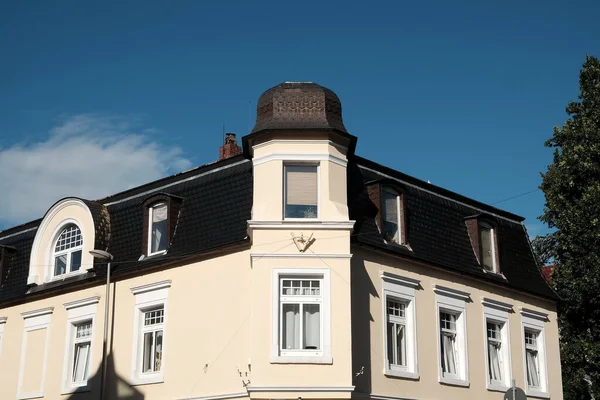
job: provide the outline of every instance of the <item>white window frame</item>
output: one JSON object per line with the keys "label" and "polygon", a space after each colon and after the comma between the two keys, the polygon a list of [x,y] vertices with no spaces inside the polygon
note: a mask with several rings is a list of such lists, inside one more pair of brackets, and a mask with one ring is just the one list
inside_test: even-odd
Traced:
{"label": "white window frame", "polygon": [[[478,249],[481,260],[481,266],[485,272],[498,273],[497,251],[496,244],[496,231],[495,227],[488,223],[484,222],[478,222],[478,233],[479,249]],[[481,232],[482,228],[489,229],[490,231],[490,247],[492,250],[492,269],[491,271],[486,268],[483,262],[483,245],[481,242]]]}
{"label": "white window frame", "polygon": [[[84,226],[74,219],[70,218],[61,221],[61,222],[52,233],[52,241],[48,249],[47,255],[48,263],[46,269],[46,276],[45,281],[48,282],[58,280],[63,280],[66,278],[86,273],[91,266],[84,265],[84,261],[86,257],[85,252],[86,241],[87,235]],[[55,257],[56,255],[55,250],[56,244],[62,232],[67,226],[72,224],[78,227],[82,236],[82,245],[78,250],[82,250],[82,264],[78,271],[67,271],[63,274],[59,275],[55,275],[55,264],[56,262]],[[73,248],[65,251],[69,253],[67,267],[70,266],[71,253],[73,252]],[[59,251],[59,254],[64,253]]]}
{"label": "white window frame", "polygon": [[[168,290],[171,285],[171,280],[167,280],[154,283],[130,288],[135,298],[135,306],[133,312],[133,323],[132,358],[130,384],[135,385],[158,383],[164,382],[164,372],[166,367],[167,355],[168,305]],[[161,370],[149,373],[142,373],[143,353],[143,337],[144,329],[143,325],[145,312],[160,307],[164,309],[162,348]]]}
{"label": "white window frame", "polygon": [[[17,393],[17,399],[19,400],[44,397],[44,391],[45,385],[50,338],[50,322],[54,307],[40,309],[21,313],[21,315],[24,320],[24,328],[21,352]],[[39,390],[34,392],[23,392],[23,382],[27,348],[27,341],[28,333],[33,331],[46,329],[46,339],[44,347],[44,351],[41,382]]]}
{"label": "white window frame", "polygon": [[[282,210],[282,219],[286,221],[316,221],[320,220],[322,204],[321,203],[321,190],[320,186],[321,180],[321,169],[320,162],[308,161],[290,161],[292,160],[283,162],[283,177]],[[286,168],[290,166],[307,166],[316,167],[317,173],[317,216],[314,218],[290,218],[285,216],[286,214],[285,209],[287,201],[287,175]]]}
{"label": "white window frame", "polygon": [[168,228],[169,210],[169,205],[165,202],[159,202],[148,207],[148,229],[147,236],[148,234],[147,245],[147,255],[150,256],[160,255],[166,253],[168,249],[169,243],[166,243],[165,249],[154,252],[151,251],[152,247],[152,241],[153,239],[152,234],[152,230],[154,209],[162,206],[166,207],[167,211],[167,229],[166,228],[165,233],[168,239],[168,231],[167,233]]}
{"label": "white window frame", "polygon": [[[544,398],[550,398],[549,387],[549,383],[547,373],[547,362],[545,336],[545,324],[548,320],[548,314],[525,308],[521,308],[521,315],[522,322],[521,331],[521,336],[523,360],[525,391],[528,396]],[[530,387],[527,383],[527,363],[526,358],[525,329],[537,333],[537,338],[536,342],[538,350],[538,361],[540,381],[540,387]]]}
{"label": "white window frame", "polygon": [[[89,298],[64,304],[67,314],[66,335],[64,356],[63,363],[63,370],[61,394],[68,394],[78,392],[86,392],[91,390],[91,380],[93,369],[93,351],[95,344],[96,336],[95,331],[97,330],[96,323],[97,305],[100,297]],[[92,322],[92,334],[90,338],[89,360],[87,375],[87,380],[83,382],[73,382],[72,377],[73,373],[74,353],[76,326],[86,322]]]}
{"label": "white window frame", "polygon": [[[402,231],[403,227],[402,221],[401,208],[402,210],[401,204],[402,198],[398,192],[386,186],[382,186],[381,191],[389,194],[395,196],[396,200],[397,216],[398,237],[398,241],[391,240],[391,242],[396,244],[403,245]],[[382,195],[381,204],[382,209],[381,222],[381,231],[384,235],[385,213],[385,205],[383,201],[383,197]],[[384,239],[387,243],[388,241]]]}
{"label": "white window frame", "polygon": [[1,359],[2,351],[2,347],[4,332],[6,321],[7,321],[7,317],[0,317],[0,357]]}
{"label": "white window frame", "polygon": [[[413,379],[419,379],[417,348],[416,307],[415,289],[419,287],[420,281],[415,279],[383,271],[381,274],[383,294],[382,296],[383,346],[383,358],[384,366],[383,371],[384,375],[395,377]],[[388,350],[387,347],[387,324],[388,320],[387,309],[387,299],[405,304],[405,318],[404,318],[406,337],[406,366],[394,365],[389,363],[387,359]]]}
{"label": "white window frame", "polygon": [[[279,363],[332,364],[331,341],[330,276],[330,269],[324,269],[307,268],[299,269],[278,269],[273,269],[272,276],[272,321],[271,350],[270,363]],[[321,281],[321,344],[321,350],[286,352],[280,350],[280,325],[281,321],[280,308],[280,281],[283,277],[297,279],[306,279],[317,276]]]}
{"label": "white window frame", "polygon": [[[438,381],[444,384],[467,387],[469,386],[468,356],[466,320],[467,316],[465,302],[470,299],[470,294],[459,290],[434,284],[434,291],[436,294],[435,311],[436,325],[436,340],[438,352]],[[444,374],[441,363],[442,350],[441,347],[441,336],[440,315],[441,311],[456,315],[456,337],[458,373],[454,375],[452,374]]]}
{"label": "white window frame", "polygon": [[[484,353],[486,356],[486,386],[487,390],[505,392],[511,386],[512,378],[512,366],[510,346],[510,336],[509,313],[513,310],[511,305],[503,302],[488,298],[482,298],[483,309],[484,313],[483,325],[484,337]],[[500,334],[501,350],[500,356],[501,358],[501,365],[502,381],[492,380],[489,374],[490,357],[489,353],[487,325],[488,322],[497,324],[501,326]]]}

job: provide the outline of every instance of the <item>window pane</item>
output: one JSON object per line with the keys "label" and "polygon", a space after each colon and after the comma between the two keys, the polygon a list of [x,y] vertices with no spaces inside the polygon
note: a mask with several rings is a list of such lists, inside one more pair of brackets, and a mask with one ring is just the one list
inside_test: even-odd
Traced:
{"label": "window pane", "polygon": [[162,357],[163,332],[162,330],[156,332],[156,336],[155,343],[156,341],[155,352],[155,356],[154,371],[161,371]]}
{"label": "window pane", "polygon": [[55,276],[64,274],[66,273],[67,261],[67,255],[65,254],[60,256],[55,257],[55,269],[54,274]]}
{"label": "window pane", "polygon": [[455,336],[450,335],[446,334],[441,334],[441,358],[442,370],[444,374],[449,374],[456,375],[457,371],[456,358]]}
{"label": "window pane", "polygon": [[304,304],[303,308],[304,320],[304,349],[320,350],[320,304]]}
{"label": "window pane", "polygon": [[290,165],[285,167],[285,218],[317,218],[318,202],[317,166],[296,166]]}
{"label": "window pane", "polygon": [[406,351],[405,330],[405,326],[400,324],[396,324],[396,344],[397,364],[402,366],[406,366]]}
{"label": "window pane", "polygon": [[82,252],[83,251],[79,250],[72,253],[71,254],[71,266],[70,271],[72,272],[77,271],[79,270],[81,266]]}
{"label": "window pane", "polygon": [[500,350],[500,344],[496,343],[488,342],[489,372],[489,376],[491,380],[496,381],[502,381],[502,373],[500,365],[501,364],[500,359],[501,355]]}
{"label": "window pane", "polygon": [[392,322],[388,322],[387,325],[387,355],[388,363],[391,365],[395,363],[394,354],[394,325]]}
{"label": "window pane", "polygon": [[148,311],[144,313],[144,326],[148,326],[155,325],[163,323],[164,319],[164,308],[160,308],[154,310]]}
{"label": "window pane", "polygon": [[527,377],[527,382],[529,386],[536,387],[540,387],[539,373],[537,356],[537,352],[527,349],[526,352]]}
{"label": "window pane", "polygon": [[399,226],[398,203],[399,196],[384,190],[382,191],[383,203],[383,210],[382,220],[383,224],[382,231],[385,239],[398,243],[399,239]]}
{"label": "window pane", "polygon": [[55,252],[66,250],[71,248],[78,247],[83,245],[83,241],[80,229],[74,224],[70,224],[62,231],[57,241],[55,248]]}
{"label": "window pane", "polygon": [[387,300],[388,315],[401,317],[401,318],[405,317],[405,309],[406,305],[404,303],[393,301]]}
{"label": "window pane", "polygon": [[286,350],[296,349],[300,349],[300,319],[299,304],[282,304],[282,349]]}
{"label": "window pane", "polygon": [[159,205],[151,209],[152,216],[151,237],[150,252],[153,253],[166,250],[167,242],[166,244],[167,234],[167,205]]}
{"label": "window pane", "polygon": [[485,268],[489,270],[493,270],[494,266],[493,253],[493,240],[492,229],[489,227],[479,225],[480,233],[482,264]]}
{"label": "window pane", "polygon": [[73,375],[73,382],[82,382],[87,380],[87,375],[89,360],[89,353],[90,345],[89,341],[84,343],[79,343],[75,344],[74,352]]}
{"label": "window pane", "polygon": [[84,338],[91,337],[92,331],[92,323],[90,322],[86,322],[88,323],[83,323],[76,326],[76,338],[79,339]]}
{"label": "window pane", "polygon": [[143,357],[142,372],[152,372],[152,366],[153,362],[152,358],[153,352],[153,340],[154,332],[148,332],[144,334],[143,351]]}

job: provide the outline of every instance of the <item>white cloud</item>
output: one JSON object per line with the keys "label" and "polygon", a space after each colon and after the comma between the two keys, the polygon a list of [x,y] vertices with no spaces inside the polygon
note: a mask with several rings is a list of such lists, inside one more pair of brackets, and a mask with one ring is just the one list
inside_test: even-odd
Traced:
{"label": "white cloud", "polygon": [[89,199],[96,199],[190,168],[191,162],[185,158],[180,148],[172,146],[167,147],[151,139],[147,134],[154,131],[142,127],[137,120],[103,115],[85,114],[70,117],[49,131],[49,135],[44,141],[16,145],[0,150],[0,180],[2,187],[0,198],[0,224],[6,227],[41,217],[53,203],[63,197],[74,196]]}

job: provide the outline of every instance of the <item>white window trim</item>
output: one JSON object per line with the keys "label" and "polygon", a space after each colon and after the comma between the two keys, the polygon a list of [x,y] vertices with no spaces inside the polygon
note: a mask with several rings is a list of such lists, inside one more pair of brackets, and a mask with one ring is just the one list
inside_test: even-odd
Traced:
{"label": "white window trim", "polygon": [[[271,346],[270,363],[276,363],[321,364],[332,364],[331,339],[331,326],[330,269],[324,269],[307,268],[299,269],[279,269],[273,269],[272,276],[272,325]],[[279,283],[281,275],[290,276],[296,276],[300,277],[304,275],[316,276],[314,275],[322,276],[322,283],[321,287],[322,291],[322,335],[323,339],[322,346],[322,356],[306,356],[302,355],[286,356],[280,355],[279,344],[279,324],[280,320],[279,305],[279,294],[280,292]]]}
{"label": "white window trim", "polygon": [[[154,208],[164,205],[167,209],[167,221],[169,217],[169,205],[165,202],[158,202],[148,207],[148,228],[147,237],[148,235],[147,244],[147,257],[155,256],[164,254],[167,252],[169,243],[166,244],[165,250],[161,250],[156,252],[151,252],[152,244],[152,229]],[[167,225],[168,228],[168,222]],[[167,232],[164,233],[167,234]]]}
{"label": "white window trim", "polygon": [[[401,204],[402,198],[398,192],[388,187],[384,186],[380,189],[396,197],[397,218],[398,234],[398,242],[391,241],[393,244],[404,245],[404,242],[402,236],[403,223],[402,218],[401,211],[402,207]],[[384,222],[382,219],[381,224],[381,231],[383,235],[383,228]],[[389,242],[384,239],[385,244]],[[382,203],[381,207],[383,208],[384,206]]]}
{"label": "white window trim", "polygon": [[[525,308],[521,308],[522,323],[521,330],[521,337],[523,360],[525,391],[528,396],[543,398],[550,398],[549,383],[547,373],[547,364],[545,334],[545,324],[548,320],[548,314],[541,312]],[[527,382],[527,368],[525,342],[525,329],[529,329],[538,332],[537,340],[539,372],[541,384],[539,388],[530,388]]]}
{"label": "white window trim", "polygon": [[[58,281],[75,276],[87,273],[92,266],[85,265],[86,252],[85,251],[86,240],[90,240],[87,235],[83,224],[81,224],[76,220],[72,218],[67,218],[59,223],[52,233],[50,245],[47,251],[46,258],[48,262],[45,271],[45,277],[44,282]],[[64,228],[71,224],[76,225],[81,232],[83,243],[81,247],[82,255],[82,264],[79,270],[71,272],[65,272],[65,274],[59,275],[54,275],[55,269],[55,265],[54,250],[58,239]]]}
{"label": "white window trim", "polygon": [[[321,201],[321,167],[320,162],[296,160],[287,160],[283,162],[282,170],[283,168],[283,182],[282,205],[282,221],[298,222],[319,221],[321,220],[321,210],[322,206]],[[317,218],[289,218],[285,217],[285,208],[287,200],[287,180],[286,167],[289,166],[317,166]]]}
{"label": "white window trim", "polygon": [[[498,391],[505,392],[511,386],[512,378],[512,365],[510,345],[510,336],[509,313],[512,312],[512,305],[488,298],[482,298],[482,303],[484,310],[483,326],[484,336],[484,351],[486,363],[486,388],[490,391]],[[488,321],[493,323],[502,324],[501,333],[501,349],[503,365],[502,367],[503,381],[501,382],[496,381],[492,382],[489,377],[489,357],[487,325]]]}
{"label": "white window trim", "polygon": [[[470,297],[469,293],[455,289],[438,285],[433,285],[436,296],[435,308],[438,375],[438,382],[449,385],[469,387],[468,355],[467,340],[466,302]],[[457,337],[457,341],[459,376],[455,377],[444,376],[440,362],[441,358],[440,329],[440,311],[446,311],[459,315],[456,321]]]}
{"label": "white window trim", "polygon": [[497,258],[496,237],[496,229],[491,225],[485,222],[478,222],[478,241],[481,242],[481,229],[482,227],[486,228],[490,230],[490,246],[492,250],[492,270],[488,271],[484,265],[483,262],[482,243],[479,243],[479,255],[481,259],[481,266],[484,270],[486,272],[498,274],[499,273],[498,266]]}
{"label": "white window trim", "polygon": [[[46,308],[20,313],[24,320],[24,328],[21,353],[20,362],[18,383],[17,398],[19,400],[44,397],[44,389],[45,385],[47,361],[49,349],[50,337],[50,322],[54,307]],[[46,341],[44,347],[44,352],[42,370],[42,376],[39,390],[34,392],[22,392],[23,379],[24,375],[26,352],[27,348],[27,335],[29,332],[46,329]]]}
{"label": "white window trim", "polygon": [[[416,307],[415,289],[419,287],[420,281],[415,279],[406,277],[383,271],[381,274],[383,294],[382,298],[383,314],[382,312],[383,328],[383,356],[384,367],[383,371],[384,375],[403,378],[414,379],[419,379],[417,348]],[[387,360],[387,301],[388,297],[407,303],[406,310],[406,328],[407,336],[406,340],[407,360],[407,366],[404,370],[390,366]]]}
{"label": "white window trim", "polygon": [[[133,313],[132,357],[130,383],[132,385],[140,385],[164,382],[164,373],[166,366],[167,335],[168,319],[168,290],[171,285],[171,281],[167,280],[151,284],[134,287],[131,288],[132,293],[135,297],[135,305]],[[140,369],[141,367],[142,355],[140,350],[142,346],[141,325],[142,320],[141,316],[145,310],[160,306],[164,307],[162,355],[161,370],[150,374],[141,374]]]}
{"label": "white window trim", "polygon": [[[93,351],[95,344],[96,319],[97,305],[100,297],[92,297],[77,301],[65,303],[64,306],[67,312],[67,322],[65,347],[63,363],[63,372],[61,394],[68,394],[78,392],[86,392],[91,390],[91,384],[93,357]],[[92,335],[90,339],[89,361],[88,380],[84,383],[74,383],[71,381],[73,366],[73,337],[75,324],[91,321],[92,325]]]}
{"label": "white window trim", "polygon": [[1,359],[2,349],[2,345],[4,333],[5,326],[7,319],[7,317],[0,317],[0,357]]}

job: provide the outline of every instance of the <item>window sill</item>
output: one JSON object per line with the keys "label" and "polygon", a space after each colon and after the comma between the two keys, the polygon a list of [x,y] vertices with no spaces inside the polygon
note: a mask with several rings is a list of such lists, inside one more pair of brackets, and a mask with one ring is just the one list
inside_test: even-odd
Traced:
{"label": "window sill", "polygon": [[419,373],[412,372],[406,371],[400,371],[388,369],[384,369],[384,375],[390,377],[402,378],[415,380],[419,380],[420,378]]}
{"label": "window sill", "polygon": [[530,389],[529,388],[525,390],[527,396],[529,396],[539,398],[543,398],[547,399],[550,398],[550,393],[544,391],[532,389]]}
{"label": "window sill", "polygon": [[45,282],[44,283],[56,282],[57,281],[62,281],[88,273],[88,272],[89,271],[84,268],[77,271],[63,274],[61,275],[54,276],[47,278]]}
{"label": "window sill", "polygon": [[145,255],[144,259],[152,258],[161,256],[166,254],[167,252],[167,250],[162,250],[164,251],[161,251],[153,253],[146,255]]}
{"label": "window sill", "polygon": [[61,392],[61,395],[71,394],[75,393],[90,392],[91,390],[89,384],[85,384],[87,385],[77,386],[72,386],[63,388]]}
{"label": "window sill", "polygon": [[271,364],[333,364],[333,360],[332,357],[322,356],[271,356],[270,361]]}
{"label": "window sill", "polygon": [[17,400],[21,400],[37,398],[43,398],[44,396],[44,392],[42,391],[40,392],[35,392],[19,394],[17,396]]}
{"label": "window sill", "polygon": [[469,381],[455,378],[443,377],[443,376],[439,378],[439,382],[443,384],[450,385],[454,386],[469,387]]}
{"label": "window sill", "polygon": [[164,376],[162,373],[156,375],[148,376],[136,377],[130,380],[130,385],[135,386],[139,385],[152,384],[163,383],[164,381]]}
{"label": "window sill", "polygon": [[494,384],[488,382],[487,386],[487,390],[490,391],[496,391],[505,393],[510,387],[505,385],[501,384],[494,383]]}

